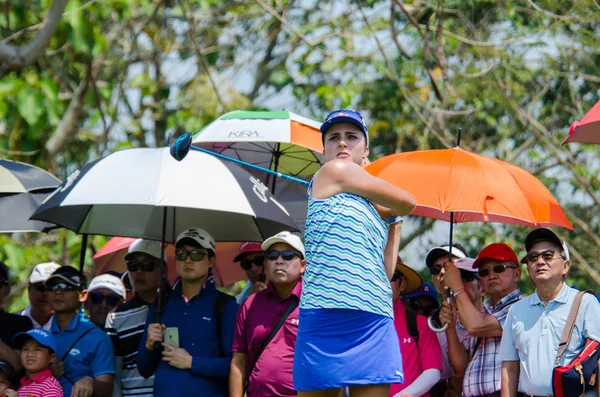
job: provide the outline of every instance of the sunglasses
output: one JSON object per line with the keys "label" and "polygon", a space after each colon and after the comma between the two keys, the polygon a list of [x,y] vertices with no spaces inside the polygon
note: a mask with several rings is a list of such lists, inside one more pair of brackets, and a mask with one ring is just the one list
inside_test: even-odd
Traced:
{"label": "sunglasses", "polygon": [[126,265],[127,265],[127,270],[130,272],[136,272],[140,269],[140,267],[143,272],[149,272],[153,271],[156,266],[156,263],[151,261],[128,261]]}
{"label": "sunglasses", "polygon": [[476,279],[477,279],[476,273],[470,272],[460,269],[461,277],[462,282],[464,283],[473,281]]}
{"label": "sunglasses", "polygon": [[525,258],[528,263],[534,263],[538,261],[539,257],[543,257],[541,258],[546,262],[548,262],[554,259],[556,253],[558,253],[558,252],[551,250],[547,250],[547,251],[528,254]]}
{"label": "sunglasses", "polygon": [[192,261],[202,261],[206,255],[207,257],[209,252],[205,251],[195,250],[187,251],[183,249],[179,249],[175,251],[175,256],[177,260],[181,261],[185,261],[188,257],[189,256],[190,257]]}
{"label": "sunglasses", "polygon": [[270,250],[272,251],[268,251],[265,255],[265,258],[272,261],[276,260],[281,256],[285,261],[289,261],[293,259],[293,258],[297,256],[300,257],[302,256],[297,252],[292,250],[284,250],[280,251],[276,250]]}
{"label": "sunglasses", "polygon": [[443,269],[443,266],[439,265],[434,265],[429,268],[430,275],[436,275],[440,274],[442,269]]}
{"label": "sunglasses", "polygon": [[65,283],[59,283],[47,287],[49,291],[55,291],[60,290],[66,292],[70,292],[79,290],[79,288]]}
{"label": "sunglasses", "polygon": [[115,306],[119,303],[121,298],[119,296],[113,295],[105,295],[101,293],[91,293],[90,296],[91,300],[93,304],[101,304],[105,301],[107,305],[111,306]]}
{"label": "sunglasses", "polygon": [[44,282],[40,282],[38,283],[32,283],[30,286],[30,288],[32,288],[37,291],[42,293],[45,292],[49,291],[49,288],[46,287],[43,283]]}
{"label": "sunglasses", "polygon": [[399,272],[395,272],[392,277],[391,282],[396,282],[398,280],[402,281],[405,277],[405,275],[403,273]]}
{"label": "sunglasses", "polygon": [[0,288],[5,287],[3,286],[8,286],[9,284],[10,283],[6,280],[0,280]]}
{"label": "sunglasses", "polygon": [[242,259],[239,265],[243,268],[241,269],[247,270],[251,269],[252,265],[256,265],[257,266],[262,267],[264,262],[264,258],[263,256],[259,256],[250,260],[246,259]]}
{"label": "sunglasses", "polygon": [[481,268],[477,271],[480,277],[485,277],[489,276],[492,270],[493,270],[494,273],[499,274],[503,273],[506,269],[516,269],[519,267],[515,266],[509,266],[505,264],[502,264],[494,266],[490,269],[486,268]]}

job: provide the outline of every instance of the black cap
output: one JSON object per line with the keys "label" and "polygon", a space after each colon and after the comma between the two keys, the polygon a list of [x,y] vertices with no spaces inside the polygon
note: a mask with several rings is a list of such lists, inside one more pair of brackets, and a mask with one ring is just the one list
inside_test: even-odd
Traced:
{"label": "black cap", "polygon": [[0,371],[5,373],[9,378],[10,384],[11,382],[11,387],[15,385],[15,378],[16,372],[14,368],[9,362],[4,360],[0,360]]}
{"label": "black cap", "polygon": [[9,270],[6,264],[5,263],[0,261],[0,273],[6,281],[8,284],[9,280]]}
{"label": "black cap", "polygon": [[86,277],[79,272],[78,270],[71,266],[61,266],[53,272],[51,276],[45,281],[44,280],[44,285],[49,286],[58,282],[64,282],[72,286],[82,289],[86,289]]}
{"label": "black cap", "polygon": [[555,233],[550,230],[546,228],[540,228],[532,231],[528,234],[525,240],[525,248],[528,253],[534,244],[541,241],[546,241],[551,243],[564,250],[563,244],[559,237]]}

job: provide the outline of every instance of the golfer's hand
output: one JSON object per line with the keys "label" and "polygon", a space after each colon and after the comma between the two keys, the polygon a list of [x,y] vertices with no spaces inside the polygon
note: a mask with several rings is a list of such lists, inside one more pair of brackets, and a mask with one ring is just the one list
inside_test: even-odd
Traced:
{"label": "golfer's hand", "polygon": [[192,357],[185,349],[181,348],[177,348],[167,343],[163,343],[164,350],[162,354],[163,354],[163,361],[176,368],[181,369],[191,369],[192,363]]}
{"label": "golfer's hand", "polygon": [[166,327],[164,324],[154,323],[148,326],[148,333],[146,343],[146,348],[151,351],[154,349],[154,344],[157,342],[161,343],[163,340],[163,331]]}
{"label": "golfer's hand", "polygon": [[93,380],[88,377],[79,380],[74,384],[71,393],[71,397],[91,397],[93,393]]}

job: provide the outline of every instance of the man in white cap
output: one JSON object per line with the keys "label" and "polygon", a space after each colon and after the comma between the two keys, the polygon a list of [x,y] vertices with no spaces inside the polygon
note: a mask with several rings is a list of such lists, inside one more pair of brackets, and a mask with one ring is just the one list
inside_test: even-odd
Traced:
{"label": "man in white cap", "polygon": [[120,278],[110,274],[102,274],[92,279],[89,285],[87,298],[85,303],[85,307],[89,314],[90,321],[100,328],[104,330],[107,316],[116,306],[124,301],[126,296],[125,287]]}
{"label": "man in white cap", "polygon": [[[292,371],[296,337],[298,328],[298,307],[302,286],[302,276],[305,270],[305,249],[300,237],[289,232],[284,231],[266,239],[261,246],[264,253],[264,267],[269,280],[268,287],[245,300],[238,313],[233,345],[233,356],[229,384],[231,397],[243,397],[245,390],[248,397],[285,397],[298,395],[293,386]],[[260,349],[272,332],[272,337],[264,349]],[[279,329],[274,328],[280,323]],[[247,392],[244,386],[247,382]]]}
{"label": "man in white cap", "polygon": [[[115,310],[109,313],[106,319],[106,331],[113,343],[116,360],[116,382],[117,390],[112,395],[132,396],[153,397],[154,376],[144,379],[137,370],[137,353],[150,305],[155,301],[158,295],[160,257],[161,259],[161,243],[157,241],[137,239],[128,247],[128,253],[124,256],[127,266],[130,281],[135,292],[133,298],[117,306]],[[171,288],[166,281],[166,271],[165,269],[164,290],[166,294]]]}
{"label": "man in white cap", "polygon": [[177,238],[175,244],[176,270],[180,278],[170,295],[163,300],[160,310],[162,316],[158,322],[155,303],[149,311],[145,330],[138,351],[137,363],[140,374],[145,377],[154,376],[154,395],[162,397],[181,396],[183,392],[188,397],[227,396],[229,371],[232,353],[232,341],[238,305],[232,297],[217,290],[210,272],[215,263],[215,242],[211,235],[203,229],[194,228],[183,231]]}
{"label": "man in white cap", "polygon": [[48,300],[48,292],[44,283],[53,272],[61,266],[51,261],[46,263],[41,263],[35,266],[30,276],[28,288],[29,304],[21,314],[30,318],[34,328],[43,328],[50,331],[52,317],[54,313]]}

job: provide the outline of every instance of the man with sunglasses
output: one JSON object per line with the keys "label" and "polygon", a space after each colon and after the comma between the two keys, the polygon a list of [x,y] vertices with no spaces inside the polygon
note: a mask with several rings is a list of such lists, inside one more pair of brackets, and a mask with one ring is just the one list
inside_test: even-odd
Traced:
{"label": "man with sunglasses", "polygon": [[241,267],[247,275],[248,280],[240,293],[236,297],[236,302],[240,305],[251,295],[267,288],[265,281],[265,273],[263,265],[264,259],[264,254],[261,248],[261,243],[253,242],[245,242],[240,245],[239,254],[234,258],[234,262],[240,262]]}
{"label": "man with sunglasses", "polygon": [[114,310],[118,304],[122,303],[125,299],[125,288],[120,278],[110,274],[103,274],[92,279],[88,288],[88,294],[85,306],[89,314],[89,318],[91,322],[103,330],[105,330],[106,319],[110,311]]}
{"label": "man with sunglasses", "polygon": [[56,263],[52,262],[37,264],[32,271],[29,281],[28,290],[29,304],[21,314],[30,318],[34,328],[43,328],[49,331],[50,329],[53,312],[48,299],[48,292],[44,286],[44,282],[54,271],[61,266]]}
{"label": "man with sunglasses", "polygon": [[[144,333],[138,349],[137,363],[140,374],[145,377],[154,376],[154,395],[162,397],[179,396],[183,394],[187,397],[218,397],[227,395],[229,371],[232,353],[232,341],[238,305],[232,297],[226,300],[221,314],[215,308],[224,295],[216,289],[211,271],[215,263],[215,242],[211,235],[203,229],[193,228],[183,232],[177,237],[175,245],[176,271],[180,278],[169,295],[163,299],[162,316],[159,324],[156,319],[156,303],[152,305],[149,311]],[[170,338],[168,343],[165,339],[166,335]]]}
{"label": "man with sunglasses", "polygon": [[63,389],[65,396],[78,397],[108,397],[112,395],[115,370],[115,362],[112,345],[108,336],[100,329],[83,316],[81,312],[81,304],[87,299],[86,280],[84,276],[72,266],[61,266],[43,283],[50,292],[48,296],[54,313],[51,327],[51,331],[57,341],[57,349],[58,361],[51,367],[54,375],[59,381]]}
{"label": "man with sunglasses", "polygon": [[417,397],[422,396],[429,397],[428,391],[440,380],[442,368],[442,360],[439,342],[435,334],[427,325],[427,318],[417,314],[406,308],[400,296],[405,293],[411,293],[419,289],[423,283],[421,276],[414,270],[403,263],[402,259],[399,255],[396,268],[391,280],[392,296],[394,303],[394,323],[398,335],[404,371],[404,382],[400,384],[392,384],[390,390],[390,396],[408,395]]}
{"label": "man with sunglasses", "polygon": [[461,343],[455,335],[447,331],[450,358],[457,373],[464,373],[462,395],[466,397],[487,396],[485,397],[500,396],[501,372],[502,362],[498,354],[505,320],[510,307],[522,298],[518,285],[521,274],[516,254],[508,245],[501,243],[493,243],[483,248],[472,265],[472,269],[477,269],[483,292],[491,298],[483,304],[483,313],[474,306],[466,291],[466,287],[458,268],[453,263],[446,263],[444,267],[444,284],[453,291],[454,301],[451,305],[445,302],[440,317],[443,322],[450,323],[454,321],[457,311],[460,319],[470,336]]}
{"label": "man with sunglasses", "polygon": [[[302,276],[306,267],[304,246],[299,236],[284,231],[265,240],[261,247],[264,251],[264,267],[270,283],[266,289],[251,296],[243,303],[238,313],[234,335],[233,352],[229,381],[231,397],[242,397],[244,393],[244,384],[249,385],[246,392],[248,397],[268,397],[297,396],[293,384],[292,371],[296,337],[298,328],[298,304],[302,288]],[[276,325],[283,320],[280,327],[262,351],[261,348]]]}
{"label": "man with sunglasses", "polygon": [[[159,270],[161,254],[161,243],[153,240],[137,239],[129,247],[127,253],[124,257],[130,282],[134,291],[134,296],[127,301],[117,306],[115,310],[109,313],[106,320],[106,331],[113,343],[116,360],[116,385],[122,396],[153,397],[153,391],[154,377],[145,378],[141,376],[138,370],[137,359],[138,348],[142,338],[142,331],[145,327],[149,307],[156,299],[158,295],[159,279]],[[163,289],[165,295],[169,293],[171,289],[166,279],[168,271],[164,270]]]}
{"label": "man with sunglasses", "polygon": [[[529,275],[536,287],[535,293],[515,304],[508,313],[499,354],[503,361],[502,372],[502,397],[515,397],[519,384],[526,395],[543,396],[553,395],[552,374],[562,333],[573,303],[578,291],[564,283],[571,265],[569,252],[566,244],[550,229],[540,228],[529,233],[525,240],[526,255],[521,262],[526,264]],[[587,338],[600,342],[600,305],[593,295],[585,294],[582,300],[568,347],[557,365],[562,366],[570,363],[577,354],[581,352]],[[584,395],[598,395],[600,391],[594,388]],[[600,388],[600,382],[596,381],[596,387]]]}
{"label": "man with sunglasses", "polygon": [[18,369],[22,368],[19,352],[15,350],[13,339],[15,335],[22,332],[26,332],[32,328],[32,321],[27,317],[6,312],[2,307],[3,302],[9,294],[11,289],[10,284],[9,271],[7,266],[2,262],[0,262],[0,360],[6,360],[14,367]]}

